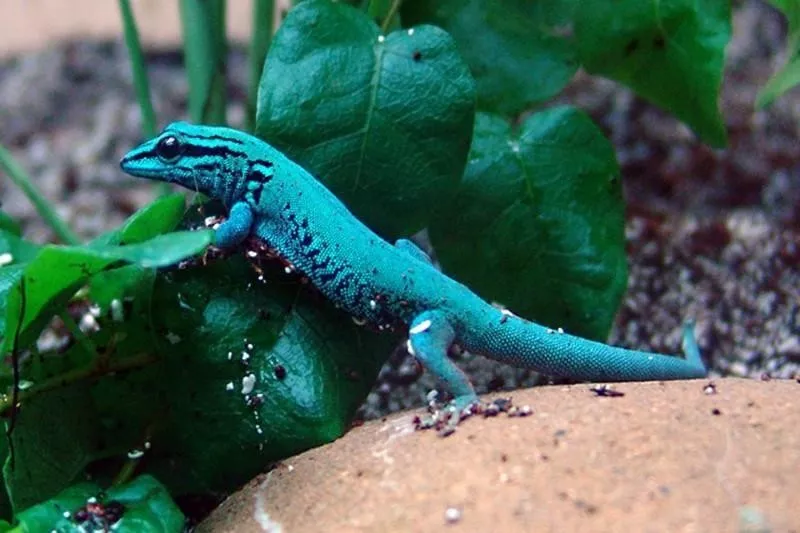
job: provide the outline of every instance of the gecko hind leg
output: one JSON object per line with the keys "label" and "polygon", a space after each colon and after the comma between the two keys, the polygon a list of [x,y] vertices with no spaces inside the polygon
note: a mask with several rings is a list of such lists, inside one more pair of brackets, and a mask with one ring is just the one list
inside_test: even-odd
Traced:
{"label": "gecko hind leg", "polygon": [[428,254],[412,241],[407,239],[399,239],[395,241],[394,247],[419,260],[428,264],[434,264]]}
{"label": "gecko hind leg", "polygon": [[471,414],[472,407],[479,404],[479,400],[467,376],[448,356],[448,352],[455,339],[455,332],[443,313],[439,311],[426,311],[417,316],[410,324],[408,346],[409,352],[420,360],[424,367],[447,386],[448,390],[453,393],[454,399],[441,411],[436,413],[430,418],[420,422],[420,428],[436,427],[449,434],[462,419]]}

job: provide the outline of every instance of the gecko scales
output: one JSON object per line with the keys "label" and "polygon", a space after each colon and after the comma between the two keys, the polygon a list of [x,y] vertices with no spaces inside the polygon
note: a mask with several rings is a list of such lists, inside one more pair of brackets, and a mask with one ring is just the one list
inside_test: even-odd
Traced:
{"label": "gecko scales", "polygon": [[683,339],[685,358],[614,347],[547,328],[492,306],[463,285],[436,270],[425,253],[405,238],[389,244],[360,222],[331,191],[277,149],[253,136],[233,129],[176,122],[167,126],[161,134],[128,152],[120,162],[122,170],[134,176],[178,184],[222,201],[229,210],[229,216],[215,231],[215,245],[221,248],[233,247],[249,236],[257,237],[297,269],[330,300],[356,318],[381,326],[402,324],[408,328],[408,350],[454,394],[450,410],[460,414],[479,400],[468,378],[447,355],[454,342],[465,349],[508,364],[583,381],[635,381],[701,378],[707,374],[689,323],[684,326]]}

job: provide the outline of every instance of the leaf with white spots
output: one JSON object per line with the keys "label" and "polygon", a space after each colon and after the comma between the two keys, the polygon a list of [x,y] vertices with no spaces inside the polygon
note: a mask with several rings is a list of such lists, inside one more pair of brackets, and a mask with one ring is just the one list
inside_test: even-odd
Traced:
{"label": "leaf with white spots", "polygon": [[499,302],[516,315],[590,338],[605,339],[626,284],[626,262],[624,246],[624,207],[619,171],[612,146],[587,115],[571,107],[560,107],[530,115],[515,133],[503,117],[478,113],[470,159],[458,193],[430,227],[430,235],[445,272],[466,284],[486,299]]}
{"label": "leaf with white spots", "polygon": [[438,27],[423,26],[382,35],[377,25],[364,13],[348,5],[322,0],[309,0],[292,9],[272,41],[260,84],[256,125],[257,135],[279,148],[323,182],[363,221],[386,238],[412,234],[426,226],[433,210],[452,194],[466,162],[474,114],[475,83],[449,35]]}

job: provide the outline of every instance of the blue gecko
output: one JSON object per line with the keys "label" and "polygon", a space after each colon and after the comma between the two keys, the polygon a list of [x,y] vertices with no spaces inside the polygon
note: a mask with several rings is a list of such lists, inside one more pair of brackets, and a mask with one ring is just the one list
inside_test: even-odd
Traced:
{"label": "blue gecko", "polygon": [[447,356],[454,342],[465,349],[508,364],[581,381],[635,381],[704,378],[707,374],[689,323],[684,325],[683,340],[685,358],[613,347],[545,327],[492,306],[463,285],[436,270],[426,253],[408,240],[401,239],[391,245],[359,221],[335,195],[309,173],[263,140],[233,129],[175,122],[167,126],[161,134],[128,152],[121,161],[122,170],[134,176],[176,184],[220,200],[229,208],[229,217],[216,228],[215,245],[222,248],[234,247],[249,236],[258,238],[304,276],[331,301],[360,321],[370,322],[381,329],[400,326],[408,328],[408,350],[454,394],[449,412],[466,414],[479,400],[467,376]]}

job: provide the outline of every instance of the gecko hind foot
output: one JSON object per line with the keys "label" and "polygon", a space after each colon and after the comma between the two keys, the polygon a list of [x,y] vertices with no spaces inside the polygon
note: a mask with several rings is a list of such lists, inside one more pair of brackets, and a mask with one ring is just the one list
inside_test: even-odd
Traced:
{"label": "gecko hind foot", "polygon": [[458,397],[449,402],[442,404],[434,398],[429,402],[427,415],[414,417],[414,425],[416,430],[435,429],[440,437],[445,437],[454,433],[458,425],[463,421],[472,416],[494,417],[504,412],[509,416],[526,416],[532,413],[532,409],[527,405],[518,407],[513,405],[511,398],[499,398],[486,402],[474,397]]}

